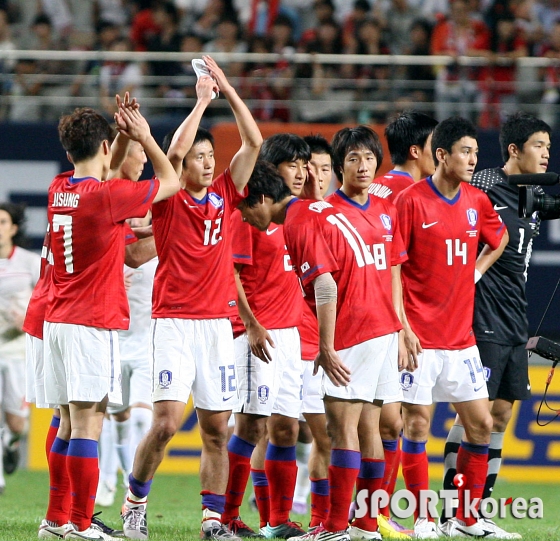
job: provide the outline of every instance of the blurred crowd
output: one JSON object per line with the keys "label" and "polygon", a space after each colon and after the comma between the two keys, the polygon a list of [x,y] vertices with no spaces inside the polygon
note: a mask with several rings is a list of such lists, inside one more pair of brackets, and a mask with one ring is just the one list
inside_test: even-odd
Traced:
{"label": "blurred crowd", "polygon": [[[218,52],[282,53],[283,57],[278,62],[220,62],[245,99],[251,100],[253,114],[260,120],[320,122],[384,122],[390,114],[414,104],[441,120],[457,112],[486,128],[498,127],[503,117],[523,104],[534,104],[540,116],[555,126],[560,97],[560,64],[542,68],[516,65],[517,57],[544,57],[560,59],[560,0],[116,0],[0,0],[0,49],[146,51],[212,54]],[[128,91],[140,98],[160,98],[149,112],[154,116],[183,116],[195,89],[191,62],[57,61],[36,59],[0,60],[1,119],[15,121],[52,120],[59,116],[67,98],[95,97],[108,113],[112,110],[112,95]],[[485,57],[485,66],[465,66],[461,61],[448,65],[319,63],[299,64],[289,61],[290,53],[440,55]]]}

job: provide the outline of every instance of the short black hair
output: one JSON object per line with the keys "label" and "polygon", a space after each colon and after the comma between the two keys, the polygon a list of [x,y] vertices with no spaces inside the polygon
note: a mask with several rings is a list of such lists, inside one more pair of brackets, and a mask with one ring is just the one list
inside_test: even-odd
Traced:
{"label": "short black hair", "polygon": [[468,137],[477,138],[477,131],[473,123],[468,120],[458,116],[454,116],[446,119],[439,123],[434,129],[432,139],[432,152],[435,164],[438,164],[436,153],[437,148],[441,148],[451,153],[453,145],[463,137]]}
{"label": "short black hair", "polygon": [[[214,138],[210,131],[204,128],[200,127],[197,130],[192,146],[193,146],[203,141],[208,141],[211,145],[214,149]],[[163,152],[167,154],[174,135],[178,128],[177,127],[166,134],[163,140],[162,144],[162,148]]]}
{"label": "short black hair", "polygon": [[0,209],[8,213],[14,226],[15,224],[18,228],[16,233],[12,239],[12,243],[17,246],[24,247],[27,245],[27,239],[25,233],[25,221],[26,219],[25,214],[26,204],[19,204],[8,202],[2,202],[0,205]]}
{"label": "short black hair", "polygon": [[522,152],[523,146],[534,133],[543,132],[548,133],[549,137],[551,134],[551,127],[544,121],[530,114],[523,112],[517,112],[507,117],[501,128],[499,138],[500,145],[502,156],[505,164],[509,159],[509,153],[508,148],[510,144],[515,144],[517,148]]}
{"label": "short black hair", "polygon": [[301,159],[305,162],[309,161],[311,157],[311,152],[309,146],[302,137],[292,133],[277,133],[265,139],[259,153],[259,159],[267,161],[277,166],[284,162],[294,162]]}
{"label": "short black hair", "polygon": [[383,158],[383,150],[381,142],[376,132],[368,126],[362,125],[353,128],[347,127],[342,129],[335,133],[331,142],[334,170],[340,182],[342,182],[342,171],[345,158],[350,151],[364,148],[373,152],[377,160],[376,172],[381,165]]}
{"label": "short black hair", "polygon": [[246,198],[241,201],[240,206],[253,207],[258,204],[262,196],[269,197],[276,203],[281,201],[290,196],[291,192],[275,165],[259,158],[256,163],[247,185],[248,194]]}
{"label": "short black hair", "polygon": [[330,156],[332,161],[332,149],[330,144],[325,137],[319,134],[311,134],[303,137],[304,141],[308,144],[310,148],[311,154],[326,154]]}
{"label": "short black hair", "polygon": [[390,153],[392,163],[396,165],[404,165],[408,159],[410,146],[415,145],[424,148],[429,135],[433,132],[438,123],[435,119],[423,113],[415,111],[406,111],[399,115],[386,126],[385,131],[385,135]]}

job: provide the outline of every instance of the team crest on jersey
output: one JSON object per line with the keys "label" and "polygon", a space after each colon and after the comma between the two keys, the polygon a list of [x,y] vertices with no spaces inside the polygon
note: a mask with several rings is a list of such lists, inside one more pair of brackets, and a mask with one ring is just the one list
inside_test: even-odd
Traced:
{"label": "team crest on jersey", "polygon": [[476,226],[478,219],[478,214],[476,210],[472,208],[468,208],[466,212],[469,225],[474,228]]}
{"label": "team crest on jersey", "polygon": [[385,214],[381,214],[380,217],[382,223],[384,228],[388,231],[391,231],[392,227],[392,223],[391,218],[389,215]]}
{"label": "team crest on jersey", "polygon": [[258,387],[257,393],[258,399],[261,404],[265,404],[268,400],[270,391],[269,387],[265,385],[262,385]]}
{"label": "team crest on jersey", "polygon": [[405,372],[403,372],[400,377],[400,382],[402,390],[405,391],[411,388],[414,381],[414,377],[411,373]]}
{"label": "team crest on jersey", "polygon": [[237,303],[236,302],[235,300],[232,300],[228,301],[228,306],[231,307],[235,307]]}
{"label": "team crest on jersey", "polygon": [[223,207],[223,198],[217,194],[213,192],[209,192],[208,195],[208,199],[213,206],[218,209],[219,208]]}
{"label": "team crest on jersey", "polygon": [[161,389],[168,389],[171,384],[172,380],[172,372],[168,370],[162,370],[159,374],[159,385]]}

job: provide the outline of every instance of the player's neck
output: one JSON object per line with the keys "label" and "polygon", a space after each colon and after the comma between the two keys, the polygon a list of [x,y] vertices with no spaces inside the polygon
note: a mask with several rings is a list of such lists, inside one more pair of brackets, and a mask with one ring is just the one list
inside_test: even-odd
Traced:
{"label": "player's neck", "polygon": [[401,165],[393,165],[392,170],[400,172],[409,174],[412,178],[414,182],[417,182],[423,178],[420,170],[417,166],[415,161],[408,161]]}
{"label": "player's neck", "polygon": [[186,183],[183,187],[189,194],[192,197],[200,201],[201,200],[207,195],[208,189],[207,187],[195,186],[187,184]]}
{"label": "player's neck", "polygon": [[527,171],[522,171],[518,166],[516,162],[510,159],[509,159],[504,166],[503,169],[506,175],[521,174],[525,173]]}
{"label": "player's neck", "polygon": [[367,202],[369,198],[369,194],[367,188],[365,190],[360,188],[355,188],[343,184],[340,190],[350,199],[358,204],[363,205]]}
{"label": "player's neck", "polygon": [[79,163],[75,165],[74,174],[74,178],[84,178],[91,177],[101,181],[105,180],[106,172],[104,175],[104,169],[103,165],[96,163],[92,161],[85,161]]}
{"label": "player's neck", "polygon": [[288,196],[283,200],[279,202],[273,204],[271,211],[271,217],[273,223],[281,225],[285,222],[288,204],[297,197],[293,196]]}
{"label": "player's neck", "polygon": [[461,181],[457,179],[450,179],[449,177],[445,176],[442,170],[438,168],[432,177],[433,184],[441,195],[448,199],[452,199],[456,196],[460,189],[461,185]]}
{"label": "player's neck", "polygon": [[12,253],[14,246],[12,243],[8,243],[0,245],[0,259],[8,259]]}

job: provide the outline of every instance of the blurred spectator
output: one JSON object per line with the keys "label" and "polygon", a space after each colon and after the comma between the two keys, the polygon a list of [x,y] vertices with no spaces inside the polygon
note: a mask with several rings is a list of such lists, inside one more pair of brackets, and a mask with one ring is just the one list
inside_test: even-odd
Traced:
{"label": "blurred spectator", "polygon": [[560,21],[560,0],[542,0],[531,2],[532,6],[533,18],[542,29],[545,35],[549,35],[556,22]]}
{"label": "blurred spectator", "polygon": [[192,18],[188,20],[187,25],[188,32],[194,33],[200,36],[204,42],[210,41],[216,37],[216,27],[221,20],[226,18],[230,19],[237,20],[237,12],[231,0],[208,0],[204,11],[195,19]]}
{"label": "blurred spectator", "polygon": [[499,128],[506,117],[517,109],[517,100],[515,84],[517,71],[515,61],[516,59],[527,55],[527,47],[521,31],[515,24],[515,17],[510,14],[505,14],[496,20],[496,26],[491,38],[490,51],[487,56],[491,64],[482,69],[481,84],[481,93],[479,98],[482,102],[483,106],[479,120],[479,126],[483,128]]}
{"label": "blurred spectator", "polygon": [[151,0],[146,8],[146,4],[141,4],[142,9],[139,10],[133,17],[130,30],[130,38],[134,50],[139,51],[146,51],[148,42],[151,40],[161,32],[161,28],[157,23],[154,17],[154,8],[160,3],[156,0]]}
{"label": "blurred spectator", "polygon": [[335,19],[335,8],[332,0],[314,0],[313,7],[314,19],[312,25],[304,31],[300,39],[300,45],[303,49],[310,42],[314,41],[316,38],[317,29],[321,23]]}
{"label": "blurred spectator", "polygon": [[[0,51],[9,51],[17,49],[17,48],[12,38],[9,22],[8,12],[4,9],[0,9]],[[3,88],[8,81],[5,79],[5,75],[10,73],[14,66],[15,62],[11,59],[0,59],[0,73],[2,76]]]}
{"label": "blurred spectator", "polygon": [[481,21],[472,19],[470,15],[470,8],[467,0],[453,0],[449,19],[438,23],[434,29],[431,41],[431,53],[437,55],[449,55],[455,60],[452,64],[436,67],[437,72],[436,91],[436,117],[440,121],[454,114],[459,114],[465,118],[474,119],[473,106],[477,90],[476,80],[480,78],[480,69],[460,65],[457,61],[458,56],[479,56],[488,54],[490,46],[490,33],[486,25]]}
{"label": "blurred spectator", "polygon": [[[242,36],[242,32],[236,19],[225,17],[220,21],[216,27],[216,37],[204,45],[203,50],[206,54],[211,54],[215,52],[236,53],[242,53],[247,52],[247,43],[241,40]],[[243,63],[238,61],[236,62],[227,62],[221,61],[220,65],[228,77],[241,77],[243,70]]]}
{"label": "blurred spectator", "polygon": [[[143,76],[141,66],[137,63],[124,60],[110,60],[103,63],[100,72],[100,94],[102,110],[111,120],[115,111],[114,98],[116,94],[123,96],[127,91],[132,96],[137,97],[141,103]],[[131,51],[130,41],[125,38],[119,38],[112,43],[109,49],[111,51],[122,52]]]}
{"label": "blurred spectator", "polygon": [[[543,71],[544,90],[541,101],[544,105],[541,109],[541,117],[552,126],[556,128],[559,124],[560,110],[560,63],[546,67]],[[541,55],[551,59],[560,60],[560,21],[553,26],[548,39],[541,52]]]}
{"label": "blurred spectator", "polygon": [[391,0],[391,2],[383,14],[384,20],[383,22],[388,34],[388,41],[390,45],[390,50],[392,54],[408,54],[412,46],[410,34],[412,23],[420,17],[420,13],[419,9],[411,5],[409,0]]}
{"label": "blurred spectator", "polygon": [[[179,13],[172,1],[164,1],[156,4],[152,11],[153,22],[162,30],[147,39],[146,44],[146,50],[152,52],[179,52],[180,50],[182,37],[179,32]],[[152,61],[149,65],[151,75],[161,77],[172,77],[178,74],[180,70],[179,64],[175,61]]]}
{"label": "blurred spectator", "polygon": [[288,17],[280,14],[275,20],[271,28],[269,37],[270,39],[271,52],[279,54],[287,55],[295,52],[295,44],[293,36],[293,25],[291,19]]}
{"label": "blurred spectator", "polygon": [[93,22],[95,26],[101,23],[108,22],[120,26],[124,26],[128,24],[128,6],[126,0],[93,0]]}
{"label": "blurred spectator", "polygon": [[46,14],[52,22],[57,38],[63,41],[67,41],[72,31],[73,23],[73,19],[70,6],[67,0],[37,0],[37,12]]}
{"label": "blurred spectator", "polygon": [[352,47],[355,43],[357,39],[357,31],[360,24],[366,20],[371,9],[371,6],[368,0],[355,0],[353,9],[346,18],[343,25],[343,38],[345,47]]}

